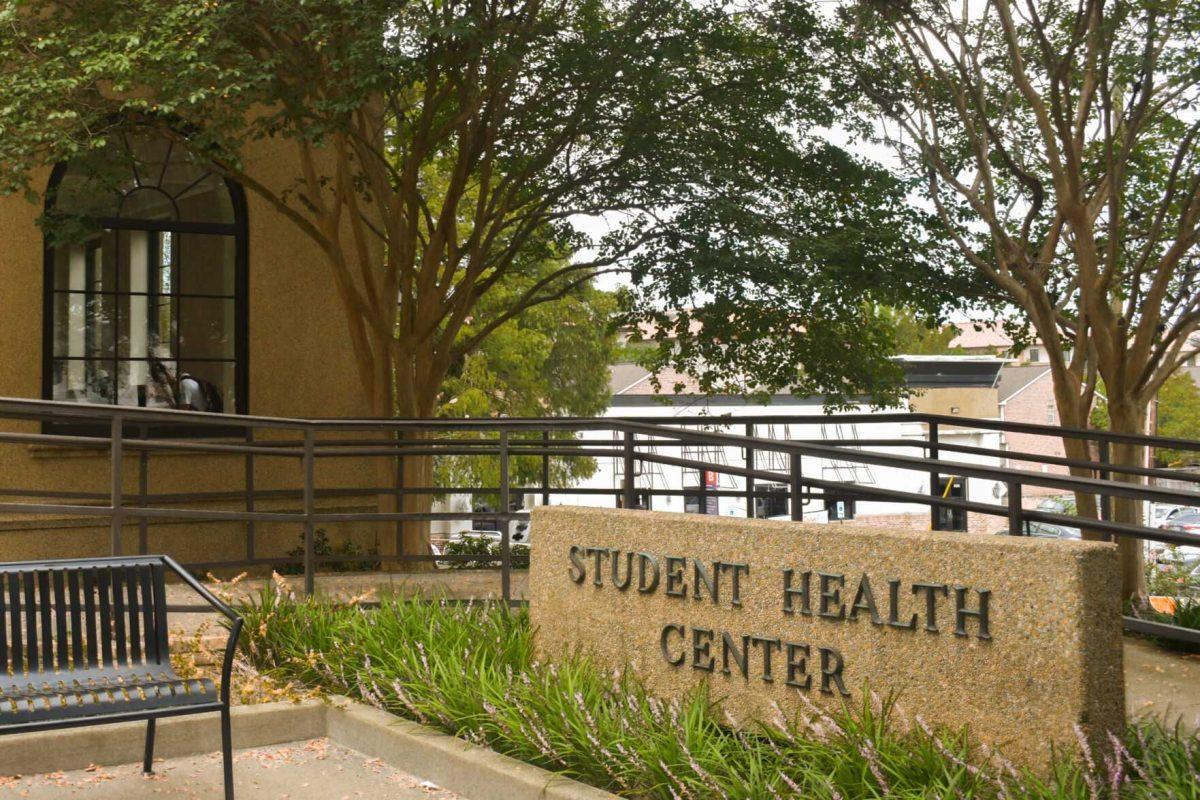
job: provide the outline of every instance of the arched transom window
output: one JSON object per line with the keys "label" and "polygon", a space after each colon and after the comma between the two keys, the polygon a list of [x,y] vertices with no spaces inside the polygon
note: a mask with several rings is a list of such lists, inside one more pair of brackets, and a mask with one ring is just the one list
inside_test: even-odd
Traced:
{"label": "arched transom window", "polygon": [[242,190],[176,145],[150,134],[116,136],[104,149],[59,167],[51,180],[45,224],[47,245],[47,396],[53,400],[245,413],[246,407],[245,343],[246,323],[245,211]]}

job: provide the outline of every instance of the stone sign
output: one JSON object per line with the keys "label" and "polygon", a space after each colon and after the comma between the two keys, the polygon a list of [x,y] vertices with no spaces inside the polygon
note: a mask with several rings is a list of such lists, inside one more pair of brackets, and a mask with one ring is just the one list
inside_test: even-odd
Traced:
{"label": "stone sign", "polygon": [[539,650],[547,659],[582,650],[606,668],[631,668],[658,695],[678,694],[704,680],[732,718],[740,722],[769,716],[773,701],[789,714],[802,707],[801,695],[827,708],[861,705],[864,691],[894,696],[905,713],[956,730],[968,725],[976,736],[1016,761],[1033,765],[1045,762],[1049,743],[1074,744],[1076,724],[1093,736],[1123,726],[1124,704],[1116,550],[1113,544],[957,533],[895,531],[843,524],[806,524],[667,513],[556,506],[534,508],[529,599]]}

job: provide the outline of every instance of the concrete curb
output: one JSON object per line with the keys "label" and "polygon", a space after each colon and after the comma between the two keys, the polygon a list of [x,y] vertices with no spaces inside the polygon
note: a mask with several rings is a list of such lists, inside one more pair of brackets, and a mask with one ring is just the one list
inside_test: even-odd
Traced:
{"label": "concrete curb", "polygon": [[[9,734],[0,739],[0,775],[25,775],[82,769],[90,765],[109,766],[141,762],[143,755],[145,723],[135,722],[73,728],[24,734]],[[310,701],[301,704],[283,702],[235,707],[232,711],[233,743],[234,748],[260,747],[326,736],[326,709],[322,703]],[[220,751],[220,724],[217,712],[160,719],[156,731],[156,758],[175,758]]]}
{"label": "concrete curb", "polygon": [[382,760],[395,768],[411,773],[473,800],[613,800],[616,795],[578,782],[370,707],[342,698],[334,698],[327,713],[328,733],[331,739],[349,748]]}
{"label": "concrete curb", "polygon": [[[339,696],[329,701],[283,702],[235,707],[232,712],[234,747],[239,749],[269,746],[324,737],[353,750],[381,760],[399,770],[433,782],[470,800],[615,800],[614,795]],[[61,772],[82,769],[90,765],[111,766],[141,762],[145,727],[141,722],[112,724],[5,736],[0,740],[0,776]],[[158,720],[155,758],[178,758],[220,751],[219,717],[216,713]]]}

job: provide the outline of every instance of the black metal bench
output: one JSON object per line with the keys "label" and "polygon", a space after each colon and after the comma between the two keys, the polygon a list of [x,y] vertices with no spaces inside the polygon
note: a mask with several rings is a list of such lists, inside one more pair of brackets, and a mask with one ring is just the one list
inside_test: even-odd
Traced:
{"label": "black metal bench", "polygon": [[[157,718],[220,711],[226,799],[233,799],[229,694],[232,661],[242,623],[239,616],[167,556],[139,556],[0,564],[0,735],[135,720],[147,720],[144,770],[151,773]],[[207,678],[181,678],[171,666],[168,648],[168,624],[165,574],[172,571],[230,621],[230,634],[224,655],[220,690]]]}

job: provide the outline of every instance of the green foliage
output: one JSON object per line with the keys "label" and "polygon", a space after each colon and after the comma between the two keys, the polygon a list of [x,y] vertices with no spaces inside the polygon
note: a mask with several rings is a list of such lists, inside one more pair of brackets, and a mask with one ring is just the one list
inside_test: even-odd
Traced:
{"label": "green foliage", "polygon": [[[500,543],[483,536],[473,536],[468,534],[455,541],[447,542],[443,548],[443,555],[471,555],[488,556],[477,560],[444,562],[449,569],[466,569],[499,568],[502,549]],[[528,569],[530,548],[526,545],[512,544],[510,548],[510,564],[513,569]]]}
{"label": "green foliage", "polygon": [[[330,258],[343,290],[360,374],[373,397],[384,348],[395,361],[397,404],[404,415],[432,416],[444,373],[495,372],[494,353],[483,367],[465,362],[485,339],[526,308],[552,302],[595,276],[619,270],[632,278],[627,318],[660,322],[656,361],[696,372],[706,389],[793,390],[843,403],[863,393],[883,404],[899,396],[902,372],[887,359],[894,341],[878,306],[908,304],[930,318],[963,292],[925,213],[906,202],[911,185],[827,142],[826,130],[840,122],[849,96],[831,90],[827,19],[809,1],[757,0],[734,7],[723,0],[567,0],[550,4],[525,0],[377,0],[304,2],[152,0],[13,0],[0,14],[0,189],[29,190],[30,169],[96,150],[134,124],[149,124],[240,180],[292,219],[300,232],[332,254],[336,230],[354,229],[352,262]],[[312,156],[313,172],[278,188],[257,183],[244,167],[261,140],[285,141]],[[485,312],[495,292],[528,287]],[[592,398],[596,387],[586,383],[558,388]],[[575,381],[571,361],[548,365]],[[358,240],[380,245],[387,258],[372,256]],[[687,308],[673,324],[660,312]]]}
{"label": "green foliage", "polygon": [[[626,324],[645,323],[653,346],[638,362],[655,370],[667,367],[695,376],[701,391],[765,397],[783,390],[802,396],[824,396],[827,408],[848,408],[865,399],[874,406],[894,405],[906,394],[901,366],[890,358],[899,353],[903,334],[898,332],[891,309],[902,305],[925,328],[978,291],[931,229],[933,223],[906,202],[906,185],[869,166],[846,158],[836,171],[808,172],[814,165],[803,161],[782,165],[776,178],[803,187],[807,207],[791,209],[796,218],[781,231],[749,214],[729,224],[734,234],[721,239],[704,227],[713,221],[693,221],[698,230],[675,249],[661,248],[653,257],[670,265],[658,273],[647,267],[633,294]],[[823,219],[814,207],[837,209],[830,219]],[[806,229],[806,224],[822,227],[819,232]]]}
{"label": "green foliage", "polygon": [[615,348],[613,364],[641,364],[647,361],[648,357],[653,356],[653,347],[652,343],[633,341],[619,343]]}
{"label": "green foliage", "polygon": [[1178,603],[1171,619],[1172,624],[1194,630],[1200,630],[1200,602],[1194,601],[1184,601]]}
{"label": "green foliage", "polygon": [[[1159,391],[1157,402],[1157,435],[1170,438],[1197,439],[1200,435],[1200,389],[1188,372],[1180,372],[1166,380]],[[1200,450],[1189,451],[1168,449],[1158,449],[1154,454],[1159,461],[1171,466],[1194,465],[1200,463]]]}
{"label": "green foliage", "polygon": [[1147,590],[1148,594],[1170,597],[1185,597],[1192,596],[1200,601],[1200,576],[1193,578],[1189,572],[1184,570],[1182,566],[1171,564],[1166,565],[1152,564],[1146,564]]}
{"label": "green foliage", "polygon": [[[377,550],[373,548],[365,549],[360,545],[348,538],[339,545],[333,545],[324,529],[314,530],[313,549],[315,557],[342,556],[360,560],[332,561],[317,565],[317,572],[359,572],[379,569],[380,563],[362,556],[377,556]],[[304,564],[285,564],[278,571],[282,574],[304,574]],[[299,536],[300,544],[286,553],[289,557],[303,558],[305,554],[303,531]]]}
{"label": "green foliage", "polygon": [[[491,332],[474,351],[457,363],[443,383],[438,416],[458,418],[597,416],[607,408],[610,398],[608,367],[615,351],[615,334],[612,323],[616,305],[614,297],[585,283],[558,301],[534,307]],[[454,486],[496,486],[500,483],[498,459],[487,457],[455,456],[438,458],[436,467],[439,484]],[[526,282],[540,279],[556,267],[549,265],[526,280],[511,279],[497,285],[480,303],[480,318],[486,320],[511,303],[511,295],[527,291]],[[595,459],[552,457],[550,464],[551,486],[563,487],[594,474]],[[541,482],[541,456],[518,456],[510,459],[510,474],[518,486]],[[572,439],[574,434],[554,432],[551,439]],[[474,324],[467,324],[462,336],[474,336]],[[463,435],[474,439],[486,434],[472,432]]]}
{"label": "green foliage", "polygon": [[1089,754],[1084,764],[1062,759],[1043,777],[1014,769],[999,758],[985,762],[967,735],[932,731],[922,721],[906,719],[894,704],[870,698],[861,706],[830,715],[809,707],[793,719],[780,717],[758,729],[739,731],[725,726],[703,690],[668,703],[653,699],[633,677],[604,672],[577,658],[554,666],[538,665],[528,617],[492,606],[386,600],[377,611],[287,600],[268,587],[259,604],[245,609],[244,651],[255,665],[273,676],[349,696],[518,758],[636,800],[720,797],[759,800],[787,797],[822,798],[1196,798],[1200,779],[1200,741],[1195,733],[1167,729],[1149,720],[1131,726],[1123,741]]}
{"label": "green foliage", "polygon": [[[515,320],[493,331],[470,366],[448,379],[444,393],[449,399],[443,406],[443,416],[468,417],[507,416],[511,417],[560,416],[594,416],[607,408],[610,399],[608,366],[614,354],[615,336],[612,326],[616,303],[611,295],[585,284],[559,301],[530,309]],[[494,291],[480,303],[482,316],[489,316],[489,304],[509,305],[504,295],[527,290],[525,285],[508,283]],[[480,374],[476,381],[461,380],[471,369]],[[474,329],[468,324],[463,335],[471,335]]]}
{"label": "green foliage", "polygon": [[940,355],[953,353],[956,349],[950,347],[950,342],[958,336],[958,330],[952,325],[939,324],[935,321],[922,318],[908,308],[890,308],[883,310],[884,317],[891,323],[895,339],[895,351],[901,354],[920,355]]}
{"label": "green foliage", "polygon": [[[1187,371],[1180,371],[1166,379],[1159,391],[1157,398],[1157,435],[1168,438],[1195,439],[1200,435],[1200,389]],[[1174,467],[1200,464],[1200,450],[1179,450],[1162,448],[1155,450],[1154,457],[1161,465]],[[1102,382],[1099,387],[1100,395],[1090,415],[1092,427],[1102,430],[1108,430],[1110,426],[1107,403],[1103,396],[1104,386]],[[1154,413],[1153,405],[1150,413]]]}
{"label": "green foliage", "polygon": [[[1200,599],[1182,597],[1177,600],[1173,613],[1163,613],[1149,607],[1137,608],[1133,615],[1154,622],[1159,622],[1193,630],[1200,630]],[[1146,636],[1162,648],[1189,653],[1200,653],[1200,645],[1151,635]],[[1173,592],[1180,592],[1180,587],[1176,585]]]}
{"label": "green foliage", "polygon": [[1099,430],[1110,430],[1111,424],[1108,413],[1107,402],[1103,395],[1103,385],[1098,386],[1098,396],[1089,414],[1089,426],[1094,429]]}

